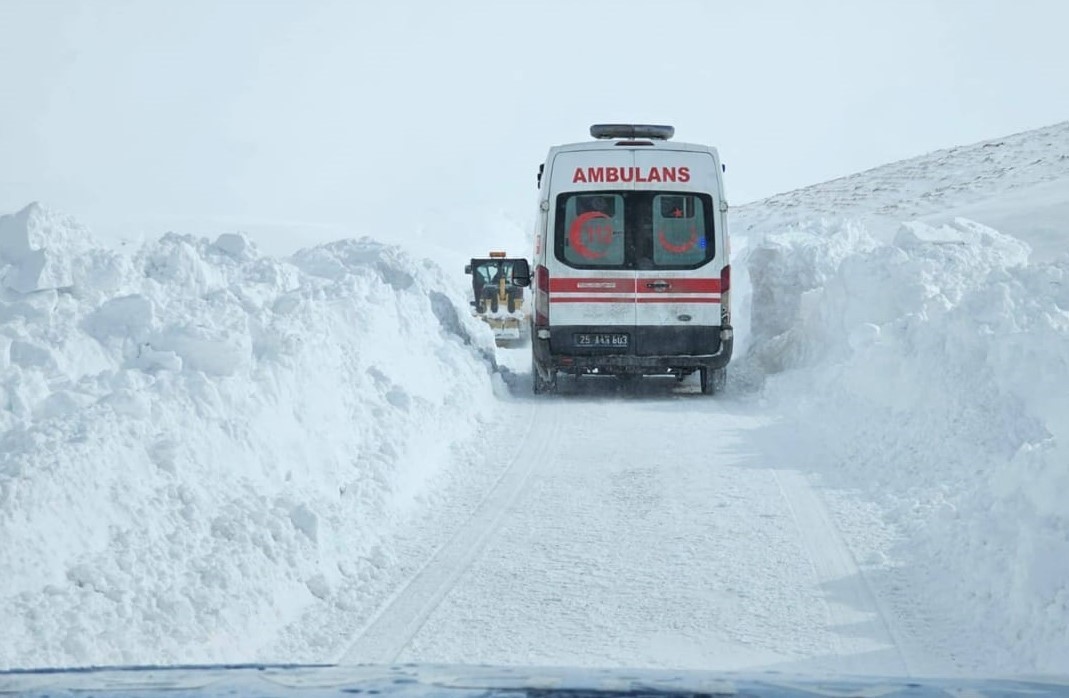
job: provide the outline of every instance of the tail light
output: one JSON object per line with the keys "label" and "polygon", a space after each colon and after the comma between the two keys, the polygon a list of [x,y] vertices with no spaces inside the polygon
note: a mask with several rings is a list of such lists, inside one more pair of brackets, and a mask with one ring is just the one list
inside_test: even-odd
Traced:
{"label": "tail light", "polygon": [[535,283],[535,327],[548,327],[549,323],[549,296],[550,276],[548,268],[543,265],[536,266]]}
{"label": "tail light", "polygon": [[721,301],[720,305],[721,309],[721,326],[729,326],[731,322],[730,297],[731,275],[731,265],[727,264],[722,269],[720,281]]}

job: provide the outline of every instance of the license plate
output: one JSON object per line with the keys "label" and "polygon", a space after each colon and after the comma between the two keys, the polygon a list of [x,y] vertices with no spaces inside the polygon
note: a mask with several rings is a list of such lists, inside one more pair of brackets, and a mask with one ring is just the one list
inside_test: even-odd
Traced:
{"label": "license plate", "polygon": [[574,335],[574,345],[580,347],[625,347],[629,346],[629,335],[625,333],[578,333]]}

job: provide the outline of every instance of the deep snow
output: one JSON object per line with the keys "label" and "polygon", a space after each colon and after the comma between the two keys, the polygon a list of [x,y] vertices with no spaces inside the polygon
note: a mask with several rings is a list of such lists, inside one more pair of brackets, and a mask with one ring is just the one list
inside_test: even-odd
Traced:
{"label": "deep snow", "polygon": [[[935,653],[949,651],[960,668],[975,672],[1066,671],[1069,659],[1069,253],[1069,122],[1044,129],[935,153],[752,204],[738,212],[736,228],[750,233],[744,260],[752,285],[750,353],[740,364],[749,380],[760,385],[768,408],[789,416],[798,466],[827,486],[850,490],[858,500],[875,502],[899,543],[885,550],[871,550],[864,531],[849,535],[860,557],[870,556],[877,588],[900,615],[937,619],[911,631]],[[957,214],[964,212],[1008,225],[1022,240]]]}
{"label": "deep snow", "polygon": [[332,599],[339,583],[375,579],[392,558],[379,541],[414,504],[436,494],[428,484],[450,461],[450,443],[473,433],[492,409],[490,333],[458,309],[464,302],[436,266],[365,238],[307,249],[284,261],[263,257],[244,236],[224,235],[213,241],[170,234],[129,254],[102,249],[74,222],[33,205],[0,221],[2,274],[0,487],[0,666],[18,666],[244,659],[317,600]]}
{"label": "deep snow", "polygon": [[[244,660],[287,649],[300,659],[331,658],[383,600],[470,514],[482,491],[490,491],[503,433],[514,439],[553,406],[496,395],[492,336],[467,312],[462,261],[486,250],[424,244],[419,255],[366,238],[322,245],[281,260],[264,255],[242,234],[209,240],[170,234],[132,249],[106,249],[74,221],[33,205],[0,221],[0,576],[0,666]],[[728,397],[759,411],[765,448],[755,479],[775,468],[801,472],[816,483],[848,550],[865,574],[852,594],[872,596],[895,627],[894,639],[933,659],[913,670],[975,673],[1064,672],[1069,649],[1069,258],[1058,254],[1069,234],[1069,123],[980,144],[944,151],[741,207],[733,213],[737,354]],[[686,443],[643,438],[643,427],[667,433],[673,409],[641,392],[622,401],[596,394],[597,410],[628,417],[613,447],[620,461],[668,459]],[[785,599],[819,598],[810,588],[778,584],[777,569],[806,584],[799,559],[763,566],[753,586],[781,589]],[[644,486],[633,469],[607,467],[624,478],[610,491],[624,504]],[[785,656],[801,656],[826,630],[800,627]],[[530,536],[541,517],[504,520],[501,535]],[[772,502],[733,508],[734,517],[781,516]],[[487,599],[473,586],[456,597],[491,620],[511,617],[469,605]],[[709,415],[709,425],[744,432],[750,417]],[[645,549],[616,550],[599,537],[597,551],[615,564]],[[584,429],[555,430],[553,447],[563,454]],[[457,654],[444,637],[424,637],[414,645]],[[609,594],[630,568],[606,576],[590,569]],[[558,456],[556,480],[566,493],[576,488]],[[519,569],[534,557],[518,549],[505,555]],[[405,543],[405,534],[434,529],[437,535]],[[550,650],[526,648],[527,656],[564,658]],[[799,549],[787,530],[776,550]],[[762,640],[725,627],[742,645]],[[791,607],[799,618],[815,618],[812,607]],[[820,542],[799,528],[812,556]],[[448,628],[457,620],[443,616],[429,626]],[[530,487],[528,505],[546,491]],[[662,652],[681,651],[678,636]]]}
{"label": "deep snow", "polygon": [[794,454],[796,465],[831,487],[850,489],[878,505],[901,540],[873,565],[884,572],[883,592],[907,608],[927,607],[926,615],[943,619],[931,627],[915,628],[919,640],[934,649],[952,648],[960,666],[975,671],[1064,670],[1069,651],[1069,362],[1069,260],[1028,265],[1026,244],[960,218],[954,225],[936,229],[922,223],[905,224],[891,244],[878,243],[856,223],[827,223],[767,236],[750,254],[755,323],[751,359],[767,378],[764,394],[771,408],[790,417],[800,447]]}
{"label": "deep snow", "polygon": [[1066,192],[1066,181],[1069,176],[1069,121],[1040,129],[943,150],[878,167],[871,170],[777,195],[741,208],[733,223],[733,233],[747,235],[779,229],[794,222],[826,218],[861,220],[875,237],[886,242],[895,235],[901,222],[917,220],[939,226],[959,217],[971,219],[1029,243],[1035,259],[1050,259],[1065,251],[1065,221],[1069,214],[1069,196]]}

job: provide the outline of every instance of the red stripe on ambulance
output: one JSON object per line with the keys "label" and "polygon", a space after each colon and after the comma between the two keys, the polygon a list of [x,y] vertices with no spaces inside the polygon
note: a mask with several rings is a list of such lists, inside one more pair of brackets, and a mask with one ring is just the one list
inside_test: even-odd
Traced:
{"label": "red stripe on ambulance", "polygon": [[721,296],[715,296],[655,297],[623,296],[562,296],[554,295],[551,299],[551,304],[564,303],[606,303],[629,304],[639,303],[644,304],[717,304],[721,302]]}
{"label": "red stripe on ambulance", "polygon": [[668,280],[668,287],[650,287],[649,284],[655,283],[655,279],[639,279],[637,289],[639,293],[660,293],[666,291],[670,293],[690,293],[719,294],[721,290],[721,283],[719,278],[673,278]]}
{"label": "red stripe on ambulance", "polygon": [[567,277],[553,277],[550,281],[550,292],[613,293],[635,293],[635,280],[631,278],[589,278]]}
{"label": "red stripe on ambulance", "polygon": [[652,288],[648,285],[661,280],[652,278],[632,279],[610,278],[554,277],[550,280],[550,292],[597,294],[606,293],[618,294],[623,293],[658,294],[666,292],[674,294],[721,294],[721,280],[717,278],[674,278],[666,280],[669,286],[657,286]]}

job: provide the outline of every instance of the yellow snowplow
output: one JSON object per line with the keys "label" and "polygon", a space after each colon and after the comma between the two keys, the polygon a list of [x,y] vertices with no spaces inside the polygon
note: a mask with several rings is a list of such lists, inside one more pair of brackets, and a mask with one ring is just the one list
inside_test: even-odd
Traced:
{"label": "yellow snowplow", "polygon": [[529,274],[527,260],[507,257],[504,251],[492,251],[487,258],[472,258],[464,271],[472,276],[473,299],[471,303],[474,313],[492,328],[497,345],[501,346],[522,341],[527,336],[527,320],[523,305],[523,286],[517,283],[522,275]]}

